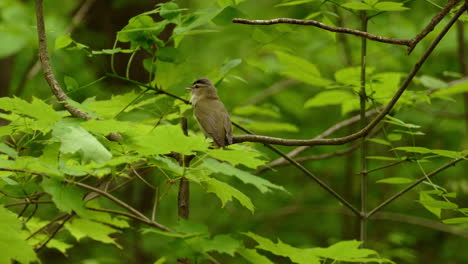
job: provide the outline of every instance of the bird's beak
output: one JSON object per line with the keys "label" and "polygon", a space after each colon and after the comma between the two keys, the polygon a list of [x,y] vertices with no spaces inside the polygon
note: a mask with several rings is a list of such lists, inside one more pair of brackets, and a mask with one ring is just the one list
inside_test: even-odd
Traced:
{"label": "bird's beak", "polygon": [[188,90],[192,90],[193,88],[193,86],[186,86],[185,89]]}

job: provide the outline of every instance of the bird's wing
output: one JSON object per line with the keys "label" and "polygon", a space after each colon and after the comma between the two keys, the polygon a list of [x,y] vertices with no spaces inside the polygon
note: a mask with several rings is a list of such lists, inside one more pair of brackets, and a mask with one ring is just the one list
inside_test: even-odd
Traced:
{"label": "bird's wing", "polygon": [[[203,102],[203,100],[211,100],[209,99],[200,99],[194,107],[194,114],[197,120],[201,127],[208,136],[212,137],[215,142],[218,146],[222,147],[226,145],[225,136],[226,136],[225,129],[225,121],[224,123],[225,116],[228,116],[227,112],[224,106],[221,101],[217,100],[213,100],[209,103],[207,102]],[[199,116],[203,116],[203,119],[199,118]],[[218,109],[218,111],[214,111],[213,109]],[[212,105],[217,104],[219,105]]]}

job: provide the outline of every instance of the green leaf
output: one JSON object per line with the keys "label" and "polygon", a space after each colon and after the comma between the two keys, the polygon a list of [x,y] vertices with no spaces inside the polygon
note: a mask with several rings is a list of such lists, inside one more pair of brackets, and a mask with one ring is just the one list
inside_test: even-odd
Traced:
{"label": "green leaf", "polygon": [[266,257],[258,253],[256,250],[252,249],[242,248],[237,251],[238,254],[248,261],[253,264],[275,264],[272,262]]}
{"label": "green leaf", "polygon": [[398,161],[402,159],[400,158],[394,157],[382,156],[366,156],[366,159],[377,160],[395,161]]}
{"label": "green leaf", "polygon": [[284,1],[281,3],[274,6],[277,7],[288,6],[292,6],[299,5],[309,3],[317,1],[317,0],[286,0],[288,1]]}
{"label": "green leaf", "polygon": [[299,132],[299,128],[298,127],[294,125],[289,123],[275,122],[268,122],[257,121],[243,125],[247,128],[259,133],[263,133],[284,132],[289,132],[294,133]]}
{"label": "green leaf", "polygon": [[377,183],[397,184],[406,184],[412,182],[413,180],[408,178],[400,177],[391,177],[389,178],[382,179],[377,181]]}
{"label": "green leaf", "polygon": [[134,52],[134,49],[123,49],[119,47],[118,48],[112,49],[103,49],[99,51],[92,51],[92,54],[98,55],[101,54],[106,54],[108,55],[120,53],[130,53]]}
{"label": "green leaf", "polygon": [[234,256],[234,254],[241,246],[241,242],[235,239],[234,239],[229,235],[217,235],[212,239],[208,239],[204,240],[200,246],[201,246],[204,252],[216,251],[220,253],[225,253]]}
{"label": "green leaf", "polygon": [[448,84],[445,82],[437,78],[431,76],[425,75],[424,75],[417,79],[422,83],[422,85],[428,88],[435,89],[444,89],[448,87]]}
{"label": "green leaf", "polygon": [[263,165],[267,162],[263,159],[259,159],[262,157],[262,154],[257,152],[239,148],[234,149],[212,149],[207,152],[208,155],[218,160],[227,161],[234,166],[241,164],[245,166],[250,168],[255,169],[259,166]]}
{"label": "green leaf", "polygon": [[33,97],[31,104],[22,99],[15,97],[14,98],[2,97],[0,100],[0,108],[6,111],[10,111],[21,116],[27,116],[35,120],[30,124],[30,128],[34,130],[39,130],[45,134],[49,132],[54,124],[60,119],[61,119],[61,115],[54,110],[50,104],[48,104],[41,100]]}
{"label": "green leaf", "polygon": [[445,219],[444,218],[443,223],[448,224],[467,224],[468,222],[468,217],[455,217],[457,218],[453,218]]}
{"label": "green leaf", "polygon": [[243,234],[255,240],[259,245],[256,246],[257,248],[268,251],[274,254],[279,256],[288,257],[292,262],[300,264],[320,264],[320,259],[314,254],[314,250],[310,249],[304,249],[296,248],[284,243],[280,240],[275,244],[270,240],[250,232]]}
{"label": "green leaf", "polygon": [[389,146],[391,146],[391,143],[386,140],[382,139],[374,138],[368,138],[367,141],[373,142],[379,144]]}
{"label": "green leaf", "polygon": [[342,6],[350,9],[359,10],[370,10],[374,9],[370,6],[364,3],[358,2],[351,2],[349,3],[345,3],[340,6]]}
{"label": "green leaf", "polygon": [[389,120],[385,120],[385,122],[410,129],[416,129],[421,128],[421,126],[413,124],[407,123],[401,120],[391,116],[387,115],[386,118]]}
{"label": "green leaf", "polygon": [[157,53],[157,58],[162,61],[176,63],[180,63],[181,61],[180,50],[176,49],[178,48],[170,47],[163,47],[159,49]]}
{"label": "green leaf", "polygon": [[55,50],[63,49],[64,48],[71,44],[73,42],[72,38],[68,35],[61,35],[55,39]]}
{"label": "green leaf", "polygon": [[221,11],[213,20],[214,23],[220,26],[225,26],[231,24],[232,24],[232,19],[235,18],[241,18],[245,16],[240,10],[231,6],[228,6]]}
{"label": "green leaf", "polygon": [[169,22],[168,20],[163,20],[156,23],[151,16],[147,15],[139,15],[130,19],[128,24],[121,30],[117,33],[117,39],[122,42],[131,42],[131,48],[141,47],[150,52],[153,45],[162,46],[163,44],[157,37],[164,29]]}
{"label": "green leaf", "polygon": [[85,192],[75,186],[63,184],[60,180],[43,178],[41,186],[43,187],[44,191],[51,195],[53,201],[57,208],[62,211],[68,213],[74,212],[81,216],[86,215],[85,203],[83,199]]}
{"label": "green leaf", "polygon": [[403,3],[393,2],[382,1],[374,5],[374,8],[380,11],[402,11],[410,9],[408,8],[403,6]]}
{"label": "green leaf", "polygon": [[85,162],[93,161],[99,164],[107,161],[112,158],[112,154],[93,136],[80,125],[80,120],[74,119],[64,119],[55,124],[52,135],[61,142],[60,151],[63,153],[73,153],[80,152],[83,156]]}
{"label": "green leaf", "polygon": [[162,264],[166,263],[167,259],[164,257],[159,258],[157,261],[156,261],[152,264]]}
{"label": "green leaf", "polygon": [[248,106],[243,106],[237,107],[233,110],[233,114],[244,116],[259,116],[257,115],[274,118],[279,118],[280,114],[277,112],[271,109],[263,107],[252,105],[246,105]]}
{"label": "green leaf", "polygon": [[[324,258],[331,259],[335,261],[354,262],[372,262],[376,261],[373,258],[369,259],[365,259],[371,256],[375,256],[378,254],[373,250],[361,248],[359,247],[363,242],[354,240],[348,241],[341,241],[336,243],[332,245],[327,248],[313,248],[313,252],[319,257]],[[390,260],[384,259],[379,259],[379,263],[387,262],[392,263]]]}
{"label": "green leaf", "polygon": [[12,263],[12,260],[15,260],[21,263],[25,263],[40,262],[31,246],[27,242],[25,233],[22,232],[22,223],[18,220],[16,215],[2,206],[0,208],[0,253],[0,263],[5,264]]}
{"label": "green leaf", "polygon": [[445,201],[435,200],[419,200],[420,203],[427,207],[437,208],[442,209],[457,209],[458,207],[458,205],[454,203]]}
{"label": "green leaf", "polygon": [[242,59],[238,59],[240,58],[236,59],[230,60],[224,63],[223,64],[219,70],[219,71],[212,79],[212,80],[216,87],[224,78],[225,78],[230,71],[242,63]]}
{"label": "green leaf", "polygon": [[73,91],[78,89],[79,87],[79,85],[77,81],[73,78],[69,76],[64,76],[64,84],[65,82],[66,91]]}
{"label": "green leaf", "polygon": [[315,86],[322,87],[329,85],[331,82],[321,77],[321,75],[318,69],[315,65],[304,59],[300,57],[296,56],[280,51],[274,51],[283,67],[280,73],[286,76]]}
{"label": "green leaf", "polygon": [[4,153],[8,155],[9,157],[13,158],[17,158],[18,156],[18,154],[16,150],[10,147],[4,143],[0,143],[0,153]]}
{"label": "green leaf", "polygon": [[435,201],[435,199],[431,196],[429,191],[423,191],[419,192],[419,202],[429,211],[439,218],[441,217],[441,209],[437,207],[427,204],[427,202]]}
{"label": "green leaf", "polygon": [[357,100],[357,97],[351,93],[346,91],[341,91],[335,90],[337,91],[324,91],[319,93],[312,98],[306,101],[304,106],[307,108],[314,107],[319,107],[331,105],[340,105],[351,100]]}
{"label": "green leaf", "polygon": [[202,167],[214,172],[236,177],[244,183],[253,185],[257,188],[263,193],[269,192],[274,189],[287,192],[282,186],[276,185],[260,177],[251,174],[242,170],[236,168],[226,163],[222,163],[217,161],[213,159],[208,158],[203,161]]}
{"label": "green leaf", "polygon": [[451,151],[447,150],[433,150],[422,147],[396,147],[398,148],[393,148],[393,150],[400,150],[408,152],[415,153],[427,154],[429,153],[434,154],[440,156],[452,158],[463,158],[463,154],[460,152]]}
{"label": "green leaf", "polygon": [[134,144],[134,149],[139,153],[143,155],[147,155],[166,154],[172,152],[178,152],[185,155],[189,155],[193,154],[193,151],[206,151],[210,145],[202,136],[185,136],[179,126],[173,125],[161,125],[150,131],[149,133],[141,135],[133,135],[132,137]]}
{"label": "green leaf", "polygon": [[88,237],[94,240],[104,243],[108,244],[112,244],[116,246],[121,249],[123,248],[110,236],[116,233],[120,233],[120,231],[118,230],[103,224],[89,220],[80,218],[74,218],[71,222],[67,222],[65,225],[66,228],[78,241],[85,237]]}
{"label": "green leaf", "polygon": [[208,178],[204,180],[208,193],[209,192],[213,193],[222,201],[222,207],[224,207],[227,202],[232,201],[233,198],[237,199],[241,204],[253,213],[254,211],[254,206],[251,201],[249,197],[233,187],[223,182],[217,180],[213,178]]}
{"label": "green leaf", "polygon": [[49,241],[49,243],[45,246],[48,248],[56,249],[60,251],[62,254],[66,255],[67,250],[73,247],[74,245],[66,243],[60,240],[56,239],[53,239]]}
{"label": "green leaf", "polygon": [[468,81],[463,82],[459,83],[458,83],[452,86],[450,86],[444,89],[437,90],[437,91],[433,93],[433,95],[442,96],[452,95],[464,93],[468,92]]}
{"label": "green leaf", "polygon": [[159,13],[161,17],[166,19],[171,20],[177,17],[178,17],[182,10],[183,11],[188,9],[182,9],[174,2],[167,2],[165,3],[159,4],[160,8],[160,13]]}

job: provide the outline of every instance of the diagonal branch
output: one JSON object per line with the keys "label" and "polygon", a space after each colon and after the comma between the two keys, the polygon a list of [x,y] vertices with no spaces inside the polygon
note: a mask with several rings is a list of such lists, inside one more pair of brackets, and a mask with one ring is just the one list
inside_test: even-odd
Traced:
{"label": "diagonal branch", "polygon": [[422,182],[434,176],[450,167],[454,166],[457,163],[468,158],[468,155],[466,155],[462,158],[455,159],[426,175],[425,175],[404,189],[403,189],[386,200],[369,212],[366,217],[368,218],[370,217],[389,204],[393,201],[412,189],[418,185]]}
{"label": "diagonal branch", "polygon": [[287,139],[256,135],[245,135],[233,137],[233,143],[250,142],[255,142],[280,145],[289,146],[305,146],[328,145],[341,145],[350,142],[367,135],[392,109],[426,60],[444,36],[468,7],[464,4],[456,13],[448,23],[435,38],[431,44],[413,67],[413,68],[407,77],[388,104],[383,109],[366,127],[355,133],[341,138],[323,139]]}

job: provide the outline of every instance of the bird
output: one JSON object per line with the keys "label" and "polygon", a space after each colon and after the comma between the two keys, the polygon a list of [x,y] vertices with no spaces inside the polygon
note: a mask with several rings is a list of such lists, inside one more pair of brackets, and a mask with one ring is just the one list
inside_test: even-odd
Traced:
{"label": "bird", "polygon": [[199,78],[191,84],[193,85],[186,87],[191,90],[191,102],[193,106],[193,114],[201,130],[205,136],[213,139],[218,148],[225,147],[233,143],[232,134],[232,126],[229,114],[223,103],[218,96],[216,87],[212,84],[210,80],[206,78]]}

